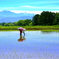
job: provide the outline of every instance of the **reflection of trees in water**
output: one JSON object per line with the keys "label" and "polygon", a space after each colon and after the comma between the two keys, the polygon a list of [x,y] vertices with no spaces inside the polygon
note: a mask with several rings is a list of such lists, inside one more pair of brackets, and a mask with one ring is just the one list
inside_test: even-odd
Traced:
{"label": "reflection of trees in water", "polygon": [[40,31],[44,34],[48,34],[55,33],[59,33],[59,32],[53,31]]}
{"label": "reflection of trees in water", "polygon": [[20,42],[24,42],[22,41],[26,40],[25,36],[22,36],[22,34],[18,40]]}

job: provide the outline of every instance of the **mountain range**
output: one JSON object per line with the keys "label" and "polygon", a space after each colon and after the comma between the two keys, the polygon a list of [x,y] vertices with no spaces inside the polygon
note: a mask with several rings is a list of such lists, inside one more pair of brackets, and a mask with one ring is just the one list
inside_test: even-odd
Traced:
{"label": "mountain range", "polygon": [[10,22],[16,22],[20,20],[28,19],[32,19],[32,17],[36,14],[26,13],[16,13],[9,11],[7,11],[3,10],[5,11],[0,11],[0,23],[5,22],[5,23]]}

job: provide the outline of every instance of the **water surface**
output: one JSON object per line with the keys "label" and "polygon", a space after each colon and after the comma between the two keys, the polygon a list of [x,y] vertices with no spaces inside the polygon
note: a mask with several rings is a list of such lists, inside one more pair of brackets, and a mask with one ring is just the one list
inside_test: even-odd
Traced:
{"label": "water surface", "polygon": [[25,31],[26,34],[24,38],[26,39],[20,42],[19,39],[20,39],[20,35],[19,31],[0,31],[0,59],[59,59],[59,32],[49,32],[35,31]]}

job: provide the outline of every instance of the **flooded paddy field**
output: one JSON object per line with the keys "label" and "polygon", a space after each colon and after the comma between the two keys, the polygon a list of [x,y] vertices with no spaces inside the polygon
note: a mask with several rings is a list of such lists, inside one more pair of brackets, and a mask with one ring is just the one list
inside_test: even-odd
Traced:
{"label": "flooded paddy field", "polygon": [[0,59],[59,59],[59,32],[51,32],[37,31],[25,31],[25,35],[26,33],[25,37],[21,36],[25,39],[24,40],[20,40],[20,35],[19,31],[0,31]]}

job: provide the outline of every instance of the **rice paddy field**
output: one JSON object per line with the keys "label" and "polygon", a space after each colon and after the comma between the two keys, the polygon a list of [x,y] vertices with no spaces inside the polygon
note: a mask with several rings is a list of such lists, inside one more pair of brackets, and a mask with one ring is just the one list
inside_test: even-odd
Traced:
{"label": "rice paddy field", "polygon": [[[25,35],[26,33],[25,37],[22,33],[22,37],[20,37],[20,35],[19,31],[0,31],[0,59],[59,59],[59,32],[54,31],[52,32],[53,31],[47,32],[49,31],[45,32],[47,31],[25,31]],[[25,40],[20,40],[20,38],[22,38]]]}

